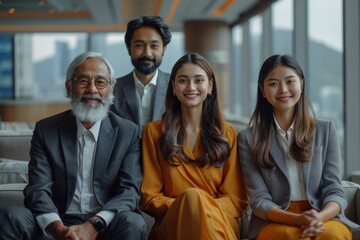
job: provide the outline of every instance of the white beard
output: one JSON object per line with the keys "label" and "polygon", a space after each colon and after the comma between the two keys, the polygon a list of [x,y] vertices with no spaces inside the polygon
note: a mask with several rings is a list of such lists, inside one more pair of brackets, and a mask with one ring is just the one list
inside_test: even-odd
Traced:
{"label": "white beard", "polygon": [[[110,105],[113,103],[114,96],[111,92],[107,98],[102,98],[97,95],[87,94],[80,96],[73,96],[73,93],[71,93],[71,99],[72,111],[75,116],[82,122],[93,122],[93,123],[104,119],[107,115],[109,110]],[[89,97],[96,98],[100,100],[98,104],[93,104],[85,103],[80,100],[85,97]]]}

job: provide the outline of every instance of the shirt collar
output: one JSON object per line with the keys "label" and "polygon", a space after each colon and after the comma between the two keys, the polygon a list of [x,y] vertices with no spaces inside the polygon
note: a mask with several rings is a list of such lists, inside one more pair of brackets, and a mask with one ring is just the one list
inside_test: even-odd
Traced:
{"label": "shirt collar", "polygon": [[[158,75],[158,69],[156,69],[155,72],[154,76],[152,78],[148,84],[146,85],[151,85],[156,86]],[[135,83],[135,85],[139,85],[140,84],[143,88],[144,86],[138,78],[135,73],[135,69],[133,72],[133,76]]]}
{"label": "shirt collar", "polygon": [[281,135],[282,136],[285,138],[286,135],[291,136],[292,136],[292,134],[294,127],[294,122],[295,118],[287,131],[285,131],[282,129],[281,128],[278,122],[277,121],[275,116],[273,115],[274,120],[276,125],[277,130]]}
{"label": "shirt collar", "polygon": [[98,137],[101,123],[101,120],[97,121],[90,129],[86,129],[83,125],[80,120],[76,118],[77,128],[77,139],[78,139],[88,130],[92,133],[95,140],[97,142]]}

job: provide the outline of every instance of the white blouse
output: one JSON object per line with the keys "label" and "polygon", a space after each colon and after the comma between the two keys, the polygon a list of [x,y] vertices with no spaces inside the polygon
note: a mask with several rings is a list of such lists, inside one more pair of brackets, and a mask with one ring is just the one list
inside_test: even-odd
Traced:
{"label": "white blouse", "polygon": [[290,144],[291,144],[294,138],[293,134],[294,128],[293,126],[294,122],[291,124],[290,128],[286,131],[282,130],[279,125],[275,117],[274,118],[277,128],[277,130],[280,136],[279,141],[284,152],[284,158],[286,162],[288,173],[288,178],[290,182],[291,195],[290,198],[292,200],[307,200],[307,197],[305,193],[304,180],[302,168],[302,163],[293,159],[289,153]]}

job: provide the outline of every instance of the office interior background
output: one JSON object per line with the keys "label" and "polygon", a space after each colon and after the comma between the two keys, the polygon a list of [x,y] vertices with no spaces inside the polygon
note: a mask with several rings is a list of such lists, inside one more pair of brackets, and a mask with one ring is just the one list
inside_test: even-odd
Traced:
{"label": "office interior background", "polygon": [[9,121],[30,122],[38,120],[43,117],[43,112],[30,119],[26,115],[17,115],[14,109],[19,106],[29,110],[40,104],[67,104],[64,86],[66,68],[72,59],[80,53],[87,51],[98,51],[109,59],[118,77],[130,72],[133,68],[124,43],[124,33],[128,20],[143,15],[161,15],[169,25],[174,36],[167,48],[160,69],[170,72],[175,61],[188,51],[195,51],[205,56],[213,65],[218,79],[221,100],[226,118],[239,126],[245,126],[255,105],[258,73],[262,62],[272,54],[291,54],[298,60],[304,71],[309,95],[316,112],[316,117],[330,119],[335,122],[339,136],[343,158],[343,179],[353,179],[358,176],[360,171],[360,46],[360,0],[206,0],[202,1],[186,0],[113,0],[103,1],[81,0],[0,0],[0,120],[4,122]]}

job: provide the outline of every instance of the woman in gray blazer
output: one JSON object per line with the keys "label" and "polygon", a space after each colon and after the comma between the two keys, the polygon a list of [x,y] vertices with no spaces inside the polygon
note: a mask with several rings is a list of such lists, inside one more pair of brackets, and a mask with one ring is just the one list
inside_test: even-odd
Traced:
{"label": "woman in gray blazer", "polygon": [[252,213],[249,230],[249,239],[327,239],[352,239],[351,227],[357,226],[346,218],[344,213],[347,203],[346,197],[341,184],[341,160],[339,143],[334,124],[330,121],[318,120],[310,103],[307,99],[304,74],[295,59],[289,56],[274,55],[268,58],[263,64],[259,73],[257,99],[256,107],[250,120],[249,128],[239,133],[238,138],[238,148],[243,175],[250,198]]}

